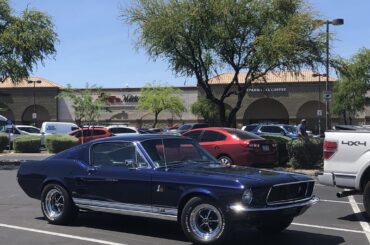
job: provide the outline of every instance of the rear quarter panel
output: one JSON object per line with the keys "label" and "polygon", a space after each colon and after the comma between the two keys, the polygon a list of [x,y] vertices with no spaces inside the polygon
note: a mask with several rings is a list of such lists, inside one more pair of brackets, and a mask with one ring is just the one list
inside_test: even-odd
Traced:
{"label": "rear quarter panel", "polygon": [[40,199],[43,186],[48,183],[52,182],[56,182],[64,186],[68,191],[72,192],[75,187],[75,176],[80,176],[86,173],[86,164],[78,160],[44,160],[42,161],[31,161],[22,163],[19,169],[17,174],[18,182],[20,186],[26,194],[32,198]]}
{"label": "rear quarter panel", "polygon": [[340,186],[342,182],[344,186],[359,189],[362,174],[370,165],[370,132],[346,131],[325,132],[325,140],[332,141],[336,141],[338,146],[337,150],[331,158],[324,160],[324,172],[332,173],[336,176],[337,184]]}

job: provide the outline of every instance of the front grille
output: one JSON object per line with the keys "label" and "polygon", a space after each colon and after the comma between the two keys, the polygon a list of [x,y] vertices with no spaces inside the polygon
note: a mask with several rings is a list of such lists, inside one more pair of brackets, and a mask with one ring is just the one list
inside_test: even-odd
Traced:
{"label": "front grille", "polygon": [[269,193],[267,197],[267,204],[272,205],[295,201],[298,201],[306,199],[312,196],[314,185],[314,181],[311,181],[307,182],[299,182],[283,184],[276,185],[272,187],[271,188]]}

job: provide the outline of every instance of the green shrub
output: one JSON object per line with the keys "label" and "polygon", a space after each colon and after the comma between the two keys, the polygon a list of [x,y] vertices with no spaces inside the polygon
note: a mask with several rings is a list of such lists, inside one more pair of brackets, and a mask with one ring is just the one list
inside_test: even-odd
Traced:
{"label": "green shrub", "polygon": [[0,133],[0,152],[1,152],[6,149],[7,149],[8,143],[9,145],[8,138],[7,134],[3,133]]}
{"label": "green shrub", "polygon": [[266,139],[271,139],[276,141],[277,145],[278,156],[278,160],[279,166],[281,166],[286,165],[286,164],[289,160],[289,156],[287,144],[291,141],[291,138],[284,136],[272,135],[268,134],[259,135]]}
{"label": "green shrub", "polygon": [[13,144],[13,148],[15,152],[20,153],[39,153],[40,151],[41,142],[40,137],[31,135],[22,135],[14,139]]}
{"label": "green shrub", "polygon": [[322,163],[323,139],[315,138],[306,138],[308,139],[298,138],[300,139],[295,139],[289,142],[288,145],[290,160],[289,164],[295,168],[313,168],[317,166]]}
{"label": "green shrub", "polygon": [[79,142],[77,138],[73,136],[62,134],[52,134],[54,135],[50,135],[46,136],[45,143],[46,148],[49,153],[57,153],[70,148],[79,144]]}

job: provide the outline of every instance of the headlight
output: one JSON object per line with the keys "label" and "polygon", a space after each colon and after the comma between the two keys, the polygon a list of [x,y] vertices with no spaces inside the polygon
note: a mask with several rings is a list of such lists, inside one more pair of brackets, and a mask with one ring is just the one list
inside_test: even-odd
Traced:
{"label": "headlight", "polygon": [[243,193],[242,197],[242,201],[247,204],[250,204],[252,202],[253,198],[253,194],[251,189],[246,189]]}

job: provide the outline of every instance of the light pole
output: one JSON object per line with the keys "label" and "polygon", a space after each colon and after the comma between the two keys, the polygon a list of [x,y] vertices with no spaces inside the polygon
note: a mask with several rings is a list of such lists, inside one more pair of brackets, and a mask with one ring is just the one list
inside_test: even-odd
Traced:
{"label": "light pole", "polygon": [[335,25],[342,25],[344,24],[344,20],[342,19],[336,19],[332,20],[327,20],[323,22],[326,24],[326,75],[327,73],[326,80],[326,89],[325,94],[326,94],[325,98],[326,104],[325,102],[326,108],[326,126],[325,130],[326,130],[331,127],[329,126],[331,125],[330,120],[329,101],[330,100],[329,91],[329,26],[330,24]]}
{"label": "light pole", "polygon": [[326,74],[318,73],[319,72],[311,74],[314,77],[318,77],[318,109],[317,113],[318,119],[318,134],[321,135],[321,114],[319,113],[323,112],[321,110],[321,77],[326,77]]}
{"label": "light pole", "polygon": [[33,112],[32,114],[33,126],[36,126],[37,116],[36,108],[35,97],[35,84],[38,83],[40,84],[42,82],[39,80],[28,80],[28,81],[29,84],[33,83]]}

